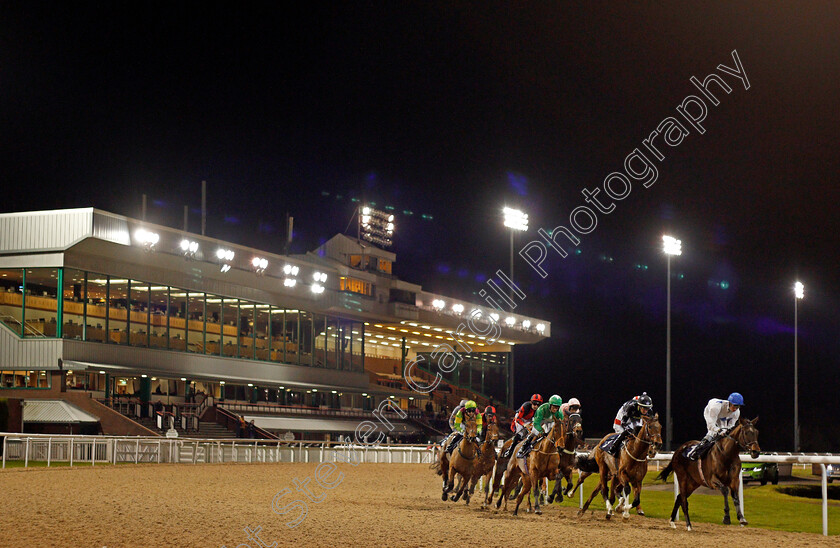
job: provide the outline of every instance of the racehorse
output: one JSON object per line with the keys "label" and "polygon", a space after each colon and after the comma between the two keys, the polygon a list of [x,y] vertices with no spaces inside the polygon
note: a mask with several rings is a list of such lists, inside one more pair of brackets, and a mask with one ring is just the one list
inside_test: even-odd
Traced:
{"label": "racehorse", "polygon": [[[448,467],[441,466],[441,474],[443,478],[443,485],[442,500],[446,502],[448,494],[453,488],[455,474],[460,474],[463,478],[468,479],[472,477],[474,468],[476,464],[479,450],[479,443],[477,439],[477,425],[474,417],[464,418],[464,435],[448,461]],[[463,495],[468,504],[471,493],[465,491],[469,481],[462,481],[454,499],[456,501]],[[441,456],[442,460],[446,457],[444,449]]]}
{"label": "racehorse", "polygon": [[741,418],[738,424],[724,434],[705,455],[696,461],[692,461],[683,455],[686,448],[699,442],[693,441],[686,442],[675,452],[670,463],[656,478],[666,482],[671,472],[676,473],[679,486],[679,493],[675,501],[670,520],[671,527],[676,528],[675,519],[680,505],[685,516],[687,531],[691,530],[687,499],[700,485],[720,490],[724,494],[725,510],[724,524],[729,522],[727,491],[730,492],[737,511],[737,516],[742,526],[748,525],[742,513],[738,494],[739,478],[741,467],[739,450],[749,451],[752,458],[757,458],[761,452],[758,442],[758,431],[755,427],[758,417],[751,421]]}
{"label": "racehorse", "polygon": [[581,418],[580,414],[570,414],[569,419],[570,427],[565,434],[563,447],[559,456],[558,469],[553,490],[547,500],[550,505],[556,498],[558,502],[563,502],[562,478],[565,478],[567,482],[567,496],[571,496],[571,491],[573,491],[573,484],[571,479],[571,475],[576,463],[575,448],[584,444],[582,429]]}
{"label": "racehorse", "polygon": [[565,432],[569,427],[568,418],[559,421],[554,421],[550,432],[538,443],[524,459],[515,456],[510,459],[504,479],[504,489],[496,504],[496,509],[499,509],[503,500],[507,503],[508,494],[516,485],[517,481],[521,475],[523,482],[522,489],[517,499],[514,515],[518,515],[518,510],[524,496],[528,494],[529,511],[531,507],[530,498],[531,487],[534,486],[535,504],[534,512],[541,515],[539,485],[543,476],[553,480],[557,473],[559,458],[559,452],[562,448]]}
{"label": "racehorse", "polygon": [[651,417],[642,415],[642,425],[637,435],[633,433],[622,449],[618,459],[601,449],[601,445],[610,435],[605,436],[598,445],[590,457],[581,457],[577,459],[578,468],[587,474],[581,476],[575,488],[580,485],[587,476],[597,471],[600,477],[599,482],[577,515],[583,515],[598,492],[602,495],[607,510],[606,519],[610,519],[613,514],[617,486],[620,493],[619,503],[614,508],[621,510],[625,519],[629,518],[629,508],[627,502],[630,485],[635,489],[635,495],[632,507],[636,507],[639,514],[645,515],[640,506],[641,483],[647,470],[647,459],[655,455],[661,444],[661,426],[658,420],[658,413]]}

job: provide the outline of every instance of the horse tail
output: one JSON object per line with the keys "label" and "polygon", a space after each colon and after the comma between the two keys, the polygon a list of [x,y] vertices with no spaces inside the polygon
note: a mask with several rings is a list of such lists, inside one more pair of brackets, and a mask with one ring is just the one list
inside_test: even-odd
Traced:
{"label": "horse tail", "polygon": [[597,473],[599,472],[599,467],[595,458],[587,456],[580,456],[576,458],[576,463],[575,467],[582,472]]}
{"label": "horse tail", "polygon": [[673,471],[673,461],[664,468],[656,478],[657,480],[666,481],[668,480],[668,478]]}

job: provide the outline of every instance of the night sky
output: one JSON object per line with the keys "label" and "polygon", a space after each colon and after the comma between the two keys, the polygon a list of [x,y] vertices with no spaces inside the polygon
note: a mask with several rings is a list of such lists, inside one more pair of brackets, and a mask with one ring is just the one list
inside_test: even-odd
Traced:
{"label": "night sky", "polygon": [[[672,342],[675,442],[704,434],[702,411],[708,398],[743,392],[746,416],[760,415],[762,449],[791,450],[793,442],[794,280],[806,284],[799,316],[800,415],[803,450],[840,450],[837,388],[840,281],[836,256],[840,241],[838,161],[840,78],[840,4],[829,2],[683,2],[662,9],[620,4],[416,2],[301,3],[286,9],[228,4],[110,3],[74,7],[63,3],[1,2],[0,7],[0,155],[4,212],[91,206],[139,218],[142,193],[149,195],[149,221],[180,227],[184,205],[190,205],[190,230],[199,231],[200,182],[208,181],[209,236],[281,252],[286,212],[295,217],[294,253],[311,249],[348,225],[358,200],[395,208],[397,274],[430,290],[473,299],[491,273],[509,268],[509,233],[501,224],[504,204],[528,211],[532,229],[517,238],[517,249],[538,236],[535,229],[569,225],[569,212],[585,203],[581,190],[598,188],[666,117],[677,117],[690,131],[678,147],[664,145],[656,182],[647,189],[636,181],[631,190],[565,260],[550,251],[544,280],[517,257],[514,276],[528,297],[517,311],[552,321],[552,339],[516,352],[517,401],[537,391],[582,399],[587,436],[606,433],[621,402],[646,389],[665,420],[665,265],[660,236],[669,232],[683,241],[683,255],[672,261]],[[700,95],[688,79],[720,74],[733,92],[718,92],[699,133],[676,112],[686,95]],[[715,67],[735,67],[731,52],[736,49],[751,87]]]}

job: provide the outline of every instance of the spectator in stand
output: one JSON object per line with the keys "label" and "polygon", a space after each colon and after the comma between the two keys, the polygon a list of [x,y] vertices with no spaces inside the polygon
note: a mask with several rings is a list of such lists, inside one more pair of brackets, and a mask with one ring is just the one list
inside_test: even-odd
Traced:
{"label": "spectator in stand", "polygon": [[428,400],[425,406],[426,414],[429,418],[434,416],[434,412],[433,407],[431,400]]}
{"label": "spectator in stand", "polygon": [[248,427],[248,436],[251,440],[252,439],[256,438],[256,429],[254,420],[253,419],[249,422]]}

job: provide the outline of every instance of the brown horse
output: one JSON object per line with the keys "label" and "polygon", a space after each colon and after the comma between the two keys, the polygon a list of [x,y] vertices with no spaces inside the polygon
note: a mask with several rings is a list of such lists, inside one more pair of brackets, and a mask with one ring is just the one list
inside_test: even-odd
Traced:
{"label": "brown horse", "polygon": [[553,490],[547,500],[550,505],[556,498],[557,502],[563,502],[562,478],[565,478],[567,482],[567,496],[571,496],[573,485],[571,478],[572,472],[575,467],[576,461],[575,449],[579,446],[584,445],[584,441],[580,414],[571,414],[569,417],[569,429],[565,432],[563,447],[559,455],[558,470]]}
{"label": "brown horse", "polygon": [[622,449],[618,459],[601,449],[601,445],[610,435],[604,437],[589,457],[581,457],[577,459],[578,468],[583,472],[589,472],[579,478],[576,488],[592,473],[599,472],[599,482],[577,515],[583,515],[599,491],[605,502],[607,512],[606,519],[610,519],[614,512],[616,487],[620,486],[621,493],[619,503],[616,508],[622,511],[625,519],[629,517],[629,508],[627,504],[627,494],[623,486],[633,486],[636,490],[633,506],[637,507],[640,514],[644,515],[640,507],[641,482],[647,470],[647,458],[654,456],[661,443],[661,427],[657,414],[651,417],[642,414],[642,425],[637,434],[631,436]]}
{"label": "brown horse", "polygon": [[499,437],[498,426],[494,423],[489,423],[486,428],[485,440],[481,447],[481,455],[475,465],[470,483],[469,492],[471,497],[474,492],[476,485],[479,479],[483,477],[484,479],[485,502],[482,503],[482,509],[487,506],[486,499],[497,458],[495,445]]}
{"label": "brown horse", "polygon": [[[448,459],[448,464],[445,468],[441,466],[441,474],[443,478],[443,485],[442,500],[446,501],[448,493],[453,490],[455,474],[459,474],[464,478],[472,478],[473,470],[477,463],[479,444],[477,437],[477,425],[474,417],[464,418],[464,435],[451,456],[447,458],[444,449],[441,453],[441,462]],[[468,481],[462,481],[455,496],[452,500],[457,501],[463,495],[468,504],[470,495],[469,491],[465,492]]]}
{"label": "brown horse", "polygon": [[[525,495],[528,494],[529,511],[531,507],[530,498],[530,488],[534,487],[535,503],[534,513],[541,515],[539,486],[543,477],[554,479],[557,472],[559,457],[559,451],[562,450],[565,432],[568,427],[568,418],[554,422],[550,431],[531,451],[525,459],[515,456],[511,457],[504,479],[504,489],[496,504],[496,508],[499,509],[503,500],[507,503],[508,494],[516,486],[518,479],[522,476],[523,484],[513,514],[517,516],[519,507]],[[521,444],[515,449],[519,450]]]}
{"label": "brown horse", "polygon": [[758,431],[755,427],[758,417],[751,421],[742,418],[737,425],[723,435],[703,457],[697,461],[692,461],[683,455],[684,450],[697,441],[686,442],[675,452],[670,463],[656,478],[666,482],[670,473],[675,471],[679,486],[679,493],[675,501],[670,520],[671,527],[676,528],[675,518],[680,505],[685,516],[687,530],[691,530],[687,499],[699,486],[705,486],[723,491],[725,504],[725,522],[728,521],[728,509],[727,490],[730,491],[737,510],[737,517],[742,525],[748,525],[741,511],[738,490],[741,465],[739,450],[747,450],[754,459],[760,455],[760,447],[758,443]]}

